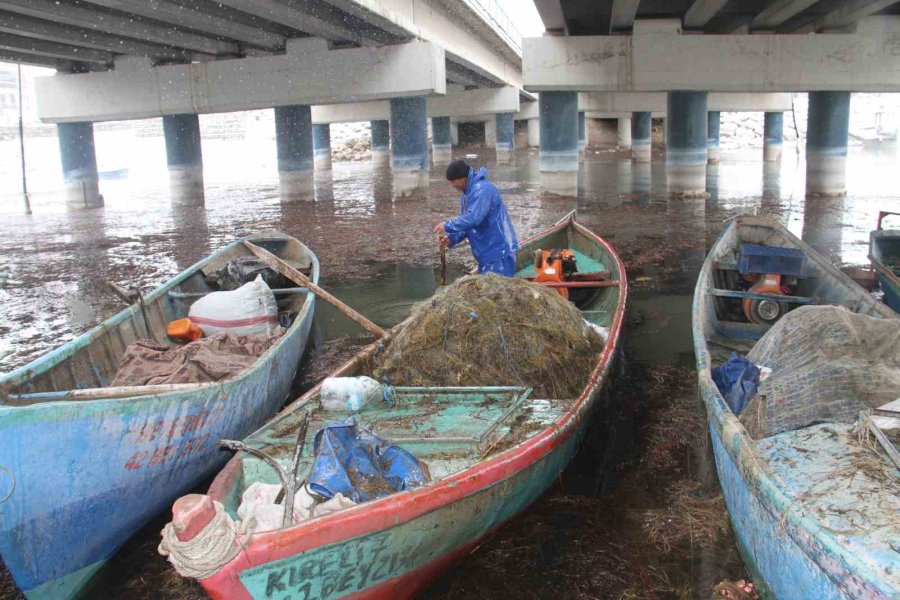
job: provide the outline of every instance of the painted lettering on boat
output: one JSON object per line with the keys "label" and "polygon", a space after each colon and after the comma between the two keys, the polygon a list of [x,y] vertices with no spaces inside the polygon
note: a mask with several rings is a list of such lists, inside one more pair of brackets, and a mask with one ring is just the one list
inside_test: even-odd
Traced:
{"label": "painted lettering on boat", "polygon": [[182,461],[192,455],[203,451],[210,441],[211,433],[200,433],[200,431],[216,421],[224,411],[224,407],[219,405],[214,408],[172,418],[147,420],[138,425],[133,426],[129,431],[132,443],[136,445],[143,444],[153,444],[152,447],[136,450],[124,465],[125,470],[130,471],[158,466],[174,461]]}
{"label": "painted lettering on boat", "polygon": [[365,589],[414,568],[428,558],[423,555],[419,544],[409,539],[409,545],[398,547],[386,532],[359,539],[353,546],[345,544],[324,549],[249,570],[241,574],[241,580],[248,589],[256,592],[255,597],[263,597],[275,600],[306,600],[314,598],[336,598]]}

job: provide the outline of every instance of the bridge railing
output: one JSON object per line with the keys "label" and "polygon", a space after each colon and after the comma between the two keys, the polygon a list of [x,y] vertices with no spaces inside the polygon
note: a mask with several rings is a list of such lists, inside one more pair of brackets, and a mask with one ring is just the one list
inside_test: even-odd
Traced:
{"label": "bridge railing", "polygon": [[512,21],[504,11],[496,0],[463,0],[463,2],[484,19],[510,46],[517,54],[521,56],[522,38],[521,34]]}

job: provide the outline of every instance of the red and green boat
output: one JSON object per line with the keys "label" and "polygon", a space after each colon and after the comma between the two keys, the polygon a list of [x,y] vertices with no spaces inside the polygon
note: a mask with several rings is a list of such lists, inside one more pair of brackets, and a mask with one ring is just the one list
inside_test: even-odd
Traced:
{"label": "red and green boat", "polygon": [[[409,450],[430,468],[431,483],[282,528],[249,535],[232,533],[233,553],[198,579],[211,597],[220,599],[409,598],[426,588],[433,580],[548,489],[576,453],[592,410],[597,407],[618,350],[627,296],[625,268],[610,244],[570,217],[524,242],[516,260],[520,276],[530,275],[535,249],[567,248],[575,251],[580,271],[609,271],[606,285],[585,291],[579,306],[586,321],[608,329],[608,339],[578,398],[555,400],[531,398],[527,388],[397,388],[398,403],[391,407],[366,408],[355,415],[359,423],[380,436]],[[233,457],[212,483],[207,495],[184,496],[173,508],[173,524],[180,540],[204,534],[214,500],[235,520],[242,493],[254,482],[279,483],[274,470],[263,461],[245,452]],[[243,441],[247,445],[276,458],[283,465],[291,464],[295,438],[303,415],[310,413],[309,432],[322,428],[328,417],[319,406],[319,385],[287,407],[269,423]],[[331,375],[346,376],[358,373],[383,340],[368,347]],[[313,459],[303,458],[298,472],[309,471]],[[311,434],[303,456],[311,457]]]}

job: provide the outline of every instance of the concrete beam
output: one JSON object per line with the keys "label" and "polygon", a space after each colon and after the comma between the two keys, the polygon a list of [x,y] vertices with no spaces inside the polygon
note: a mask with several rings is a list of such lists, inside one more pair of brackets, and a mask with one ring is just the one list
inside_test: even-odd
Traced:
{"label": "concrete beam", "polygon": [[13,34],[34,39],[67,44],[122,54],[129,54],[174,61],[190,61],[190,53],[158,45],[144,43],[131,39],[81,28],[75,28],[25,16],[0,13],[0,32]]}
{"label": "concrete beam", "polygon": [[0,33],[0,49],[47,57],[71,60],[87,63],[109,65],[113,63],[114,57],[112,53],[101,50],[92,49],[66,44],[35,39],[7,33]]}
{"label": "concrete beam", "polygon": [[219,37],[228,38],[268,49],[281,49],[284,45],[284,37],[249,25],[235,22],[228,18],[219,16],[211,12],[204,12],[192,7],[166,0],[154,0],[150,3],[146,0],[84,0],[90,4],[118,10],[166,23],[192,29]]}
{"label": "concrete beam", "polygon": [[357,48],[326,50],[322,39],[304,38],[289,41],[286,55],[153,67],[148,60],[138,59],[118,62],[115,70],[101,73],[44,77],[35,79],[39,117],[46,122],[93,121],[146,118],[170,114],[227,112],[299,104],[323,104],[344,101],[361,101],[406,96],[444,94],[446,85],[445,60],[442,48],[424,41],[378,48]]}
{"label": "concrete beam", "polygon": [[0,10],[46,20],[53,22],[165,45],[178,47],[213,55],[236,55],[240,52],[237,44],[183,31],[149,21],[110,14],[101,14],[89,8],[50,0],[0,0]]}
{"label": "concrete beam", "polygon": [[791,18],[819,1],[820,0],[776,0],[771,3],[750,22],[750,30],[773,30]]}
{"label": "concrete beam", "polygon": [[[517,112],[520,106],[517,88],[505,87],[461,91],[443,96],[431,96],[426,98],[427,117],[466,117],[478,115]],[[312,119],[314,124],[374,121],[389,119],[389,106],[387,101],[376,101],[372,102],[348,103],[312,106]]]}
{"label": "concrete beam", "polygon": [[526,38],[523,43],[524,86],[531,91],[556,90],[581,91],[649,91],[690,90],[724,92],[812,91],[842,89],[863,92],[900,92],[900,62],[895,58],[900,49],[900,17],[882,16],[862,21],[854,34],[784,35],[682,35],[677,30],[677,23],[636,20],[633,36],[590,36]]}
{"label": "concrete beam", "polygon": [[684,15],[683,22],[685,29],[702,29],[729,0],[694,0],[690,7]]}
{"label": "concrete beam", "polygon": [[547,32],[562,35],[568,35],[568,28],[565,19],[560,0],[534,0],[535,6]]}
{"label": "concrete beam", "polygon": [[862,19],[894,4],[899,0],[852,0],[847,2],[843,2],[841,6],[796,29],[794,33],[812,33],[817,31],[833,29],[851,26]]}
{"label": "concrete beam", "polygon": [[612,6],[610,22],[610,33],[629,31],[633,25],[640,0],[614,0]]}
{"label": "concrete beam", "polygon": [[0,61],[32,66],[36,66],[48,68],[53,68],[63,72],[78,71],[83,71],[88,69],[88,65],[80,62],[69,60],[47,57],[15,51],[4,50],[0,50]]}
{"label": "concrete beam", "polygon": [[[664,115],[667,107],[667,95],[663,92],[588,92],[579,94],[579,110],[616,114],[629,114],[633,112],[652,112]],[[719,92],[708,94],[708,110],[720,112],[745,112],[788,111],[792,110],[791,95],[787,93],[735,93]]]}

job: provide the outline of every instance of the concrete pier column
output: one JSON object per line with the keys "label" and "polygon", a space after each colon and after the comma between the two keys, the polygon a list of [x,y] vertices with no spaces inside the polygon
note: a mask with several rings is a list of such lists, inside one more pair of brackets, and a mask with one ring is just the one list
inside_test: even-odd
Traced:
{"label": "concrete pier column", "polygon": [[311,110],[309,105],[276,106],[274,110],[275,120],[277,154],[280,188],[282,200],[314,199],[314,169]]}
{"label": "concrete pier column", "polygon": [[330,131],[330,124],[313,124],[313,133],[314,163],[316,170],[330,170],[332,166]]}
{"label": "concrete pier column", "polygon": [[807,194],[837,196],[846,194],[846,162],[849,128],[850,92],[838,91],[809,92],[809,100],[806,155]]}
{"label": "concrete pier column", "polygon": [[584,152],[587,145],[586,126],[586,116],[584,111],[578,111],[578,142],[579,160],[583,162],[584,156]]}
{"label": "concrete pier column", "polygon": [[372,158],[373,165],[380,166],[387,166],[390,162],[390,125],[388,120],[376,120],[370,122],[371,134]]}
{"label": "concrete pier column", "polygon": [[764,162],[776,162],[781,160],[782,153],[784,116],[782,112],[766,112],[764,115]]}
{"label": "concrete pier column", "polygon": [[617,147],[621,150],[631,150],[633,142],[632,133],[632,119],[629,117],[619,117],[617,125]]}
{"label": "concrete pier column", "polygon": [[707,134],[707,161],[709,165],[715,165],[719,164],[720,158],[720,112],[716,111],[708,111]]}
{"label": "concrete pier column", "polygon": [[563,195],[572,195],[576,194],[579,156],[578,145],[578,93],[570,91],[546,91],[539,94],[540,151],[541,188],[546,192]]}
{"label": "concrete pier column", "polygon": [[489,119],[484,122],[484,126],[485,146],[488,148],[496,148],[497,141],[495,119]]}
{"label": "concrete pier column", "polygon": [[428,159],[427,136],[428,122],[425,97],[402,97],[390,99],[391,167],[392,165],[395,196],[409,196],[424,192],[428,187]]}
{"label": "concrete pier column", "polygon": [[459,146],[459,134],[458,123],[451,121],[450,125],[451,145],[454,146]]}
{"label": "concrete pier column", "polygon": [[513,113],[501,113],[495,115],[496,143],[497,164],[507,164],[513,161],[515,148],[515,134],[514,117]]}
{"label": "concrete pier column", "polygon": [[707,155],[707,129],[708,123],[707,106],[707,93],[694,91],[669,91],[667,102],[666,137],[667,148],[666,155],[667,176],[669,191],[680,195],[697,197],[705,195]]}
{"label": "concrete pier column", "polygon": [[530,119],[527,121],[528,139],[528,143],[529,147],[540,147],[540,121],[537,119]]}
{"label": "concrete pier column", "polygon": [[651,158],[651,123],[652,121],[650,112],[633,112],[631,120],[632,154],[632,160],[639,163],[650,162]]}
{"label": "concrete pier column", "polygon": [[182,205],[204,205],[204,197],[203,170],[199,118],[197,114],[178,114],[162,116],[170,184],[170,192],[173,204]]}
{"label": "concrete pier column", "polygon": [[93,132],[93,124],[89,122],[57,123],[58,137],[64,181],[66,203],[69,209],[93,208],[103,206],[104,202],[99,192],[98,175]]}
{"label": "concrete pier column", "polygon": [[431,121],[432,125],[432,160],[435,165],[445,165],[449,164],[452,158],[452,143],[450,127],[450,117],[432,117]]}

